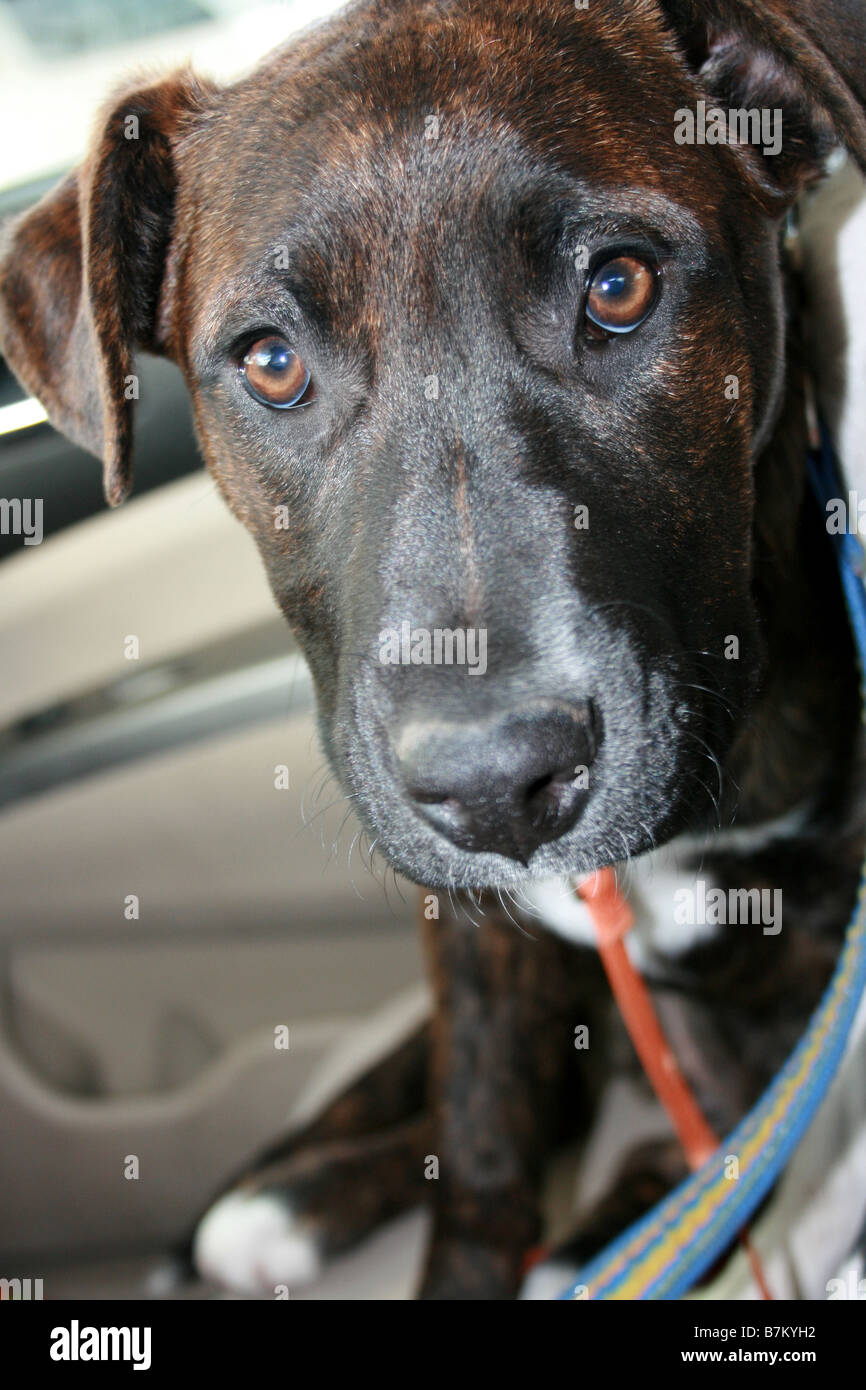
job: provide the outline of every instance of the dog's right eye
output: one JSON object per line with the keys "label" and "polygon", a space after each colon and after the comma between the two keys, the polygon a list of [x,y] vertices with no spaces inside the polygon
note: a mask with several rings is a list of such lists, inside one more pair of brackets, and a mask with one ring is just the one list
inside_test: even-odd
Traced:
{"label": "dog's right eye", "polygon": [[300,356],[284,339],[275,334],[256,340],[245,353],[239,368],[245,386],[249,394],[259,403],[278,409],[292,409],[308,403],[312,396],[311,374]]}
{"label": "dog's right eye", "polygon": [[601,330],[606,334],[628,334],[642,323],[654,307],[658,291],[658,276],[654,266],[636,256],[622,254],[606,262],[595,271],[588,285],[585,310],[588,330]]}

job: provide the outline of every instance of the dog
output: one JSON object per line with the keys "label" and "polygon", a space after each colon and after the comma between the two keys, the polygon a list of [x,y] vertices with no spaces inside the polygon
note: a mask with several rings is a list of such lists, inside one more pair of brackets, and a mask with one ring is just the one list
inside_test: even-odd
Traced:
{"label": "dog", "polygon": [[[104,109],[84,164],[7,232],[0,274],[2,353],[60,430],[104,460],[106,500],[117,506],[130,492],[134,353],[166,354],[185,372],[204,457],[228,505],[257,543],[276,601],[300,642],[314,678],[321,737],[333,771],[387,861],[425,889],[423,926],[435,1011],[303,1127],[282,1138],[205,1216],[194,1241],[200,1270],[247,1293],[301,1282],[398,1212],[426,1203],[433,1224],[420,1292],[424,1299],[513,1299],[522,1289],[529,1253],[543,1237],[542,1180],[556,1146],[590,1136],[611,1074],[634,1066],[571,882],[605,865],[619,865],[640,922],[635,948],[687,1077],[713,1127],[727,1133],[784,1063],[829,979],[856,894],[865,843],[857,666],[825,525],[806,485],[808,371],[797,278],[782,245],[787,216],[839,146],[866,169],[866,13],[856,0],[402,0],[362,0],[300,37],[235,86],[217,87],[186,72],[120,92]],[[664,1139],[633,1151],[542,1272],[576,1268],[686,1174],[678,1146]],[[780,892],[784,915],[755,922],[680,920],[674,894],[697,877],[717,890]],[[752,140],[737,113],[770,113]]]}

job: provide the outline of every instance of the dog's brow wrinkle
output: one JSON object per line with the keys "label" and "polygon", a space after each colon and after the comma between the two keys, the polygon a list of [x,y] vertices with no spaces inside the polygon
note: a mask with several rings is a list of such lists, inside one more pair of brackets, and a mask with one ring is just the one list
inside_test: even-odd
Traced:
{"label": "dog's brow wrinkle", "polygon": [[300,313],[297,297],[292,292],[284,272],[273,277],[266,273],[251,281],[249,275],[243,275],[222,285],[206,305],[196,332],[197,344],[193,360],[196,369],[206,370],[224,343],[226,337],[255,325],[257,319],[262,322],[273,321],[275,326],[297,319]]}
{"label": "dog's brow wrinkle", "polygon": [[706,232],[698,216],[691,209],[667,196],[646,188],[617,185],[602,192],[588,185],[579,192],[580,214],[568,219],[568,231],[578,232],[617,224],[621,227],[646,225],[645,230],[682,238],[702,245]]}

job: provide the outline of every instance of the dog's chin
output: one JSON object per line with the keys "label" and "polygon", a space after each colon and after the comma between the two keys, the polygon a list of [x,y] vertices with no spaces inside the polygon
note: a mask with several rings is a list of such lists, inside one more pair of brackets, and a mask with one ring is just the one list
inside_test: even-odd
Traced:
{"label": "dog's chin", "polygon": [[618,850],[612,842],[595,844],[585,843],[557,842],[539,847],[525,863],[504,855],[463,850],[438,837],[432,845],[420,837],[409,845],[389,846],[379,838],[376,846],[396,871],[417,884],[434,889],[494,890],[498,888],[519,888],[534,881],[568,877],[577,879],[614,862],[636,857],[654,847],[654,840],[648,835],[640,835],[631,842],[620,840]]}
{"label": "dog's chin", "polygon": [[419,885],[433,889],[482,891],[527,886],[532,882],[557,878],[580,878],[609,865],[632,859],[663,845],[693,823],[673,810],[659,819],[626,825],[625,820],[600,827],[590,834],[579,825],[559,839],[539,846],[524,862],[502,854],[464,850],[443,837],[409,810],[390,827],[361,808],[363,819],[376,850],[396,872]]}

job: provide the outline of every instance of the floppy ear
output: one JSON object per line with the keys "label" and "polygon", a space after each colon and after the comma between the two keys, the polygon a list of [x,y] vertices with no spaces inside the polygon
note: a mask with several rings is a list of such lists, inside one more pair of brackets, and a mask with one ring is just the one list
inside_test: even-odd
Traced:
{"label": "floppy ear", "polygon": [[209,95],[190,75],[183,73],[115,98],[100,121],[97,135],[85,162],[56,189],[9,228],[0,260],[0,350],[25,387],[42,401],[56,427],[103,460],[105,495],[111,506],[123,501],[131,487],[133,352],[138,348],[164,353],[170,327],[160,309],[167,259],[172,242],[178,146]]}
{"label": "floppy ear", "polygon": [[780,212],[794,200],[804,185],[821,176],[826,157],[835,146],[844,145],[866,173],[866,2],[860,0],[702,0],[658,0],[698,84],[710,102],[724,109],[781,111],[781,146],[777,154],[763,154],[759,147],[737,145],[733,151],[762,202],[769,212]]}

